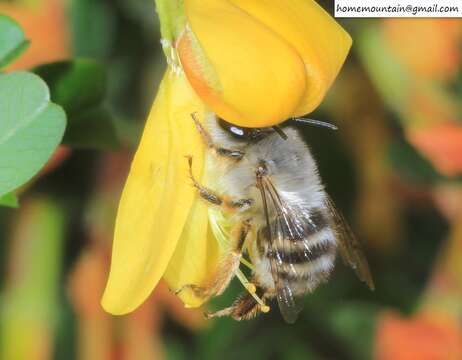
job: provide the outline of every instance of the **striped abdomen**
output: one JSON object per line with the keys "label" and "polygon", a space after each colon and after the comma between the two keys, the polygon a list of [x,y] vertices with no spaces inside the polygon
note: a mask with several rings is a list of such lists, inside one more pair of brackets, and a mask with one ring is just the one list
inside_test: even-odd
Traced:
{"label": "striped abdomen", "polygon": [[274,291],[275,286],[273,278],[279,277],[289,284],[295,295],[300,295],[312,291],[321,283],[327,280],[335,262],[336,248],[335,233],[326,214],[321,209],[313,209],[304,213],[310,215],[303,218],[291,219],[284,222],[274,219],[271,223],[272,230],[270,235],[266,226],[258,231],[257,243],[258,259],[254,259],[254,277],[260,285],[270,291]]}

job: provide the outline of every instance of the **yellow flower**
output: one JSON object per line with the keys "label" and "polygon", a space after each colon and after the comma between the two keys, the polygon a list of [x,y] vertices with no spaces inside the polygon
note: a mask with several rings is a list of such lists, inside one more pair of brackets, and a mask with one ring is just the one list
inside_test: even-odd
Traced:
{"label": "yellow flower", "polygon": [[[204,166],[205,152],[204,146],[190,115],[195,112],[202,121],[207,110],[230,122],[247,127],[259,127],[275,125],[291,117],[307,114],[319,105],[342,65],[351,45],[350,36],[313,0],[264,1],[256,0],[157,0],[164,49],[169,65],[150,114],[120,202],[116,223],[110,275],[101,305],[112,314],[125,314],[135,309],[146,299],[163,276],[172,290],[187,284],[204,284],[213,273],[220,258],[220,250],[209,226],[207,205],[197,199],[197,194],[188,177],[188,164],[184,156],[191,155],[194,159],[194,172],[198,178],[207,176]],[[198,307],[205,301],[184,290],[179,295],[187,307]]]}
{"label": "yellow flower", "polygon": [[185,12],[188,23],[178,42],[178,52],[185,72],[191,85],[207,106],[219,116],[237,125],[252,127],[262,127],[275,125],[295,116],[307,114],[318,106],[338,73],[351,46],[351,37],[313,0],[266,1],[258,0],[185,0]]}

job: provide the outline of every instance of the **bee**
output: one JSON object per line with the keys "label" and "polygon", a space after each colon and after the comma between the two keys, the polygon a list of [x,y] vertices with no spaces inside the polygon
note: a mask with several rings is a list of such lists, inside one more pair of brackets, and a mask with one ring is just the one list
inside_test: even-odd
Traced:
{"label": "bee", "polygon": [[[237,320],[251,319],[260,313],[269,311],[268,302],[276,298],[283,318],[289,323],[294,323],[301,309],[301,299],[327,280],[334,267],[337,251],[344,260],[370,288],[374,287],[368,264],[358,242],[328,196],[321,181],[315,161],[310,151],[295,128],[243,128],[231,124],[213,114],[207,114],[204,123],[199,122],[196,114],[191,115],[207,148],[206,172],[214,189],[203,185],[195,178],[192,167],[193,159],[189,156],[190,177],[200,197],[209,203],[209,220],[212,230],[220,245],[226,249],[216,272],[205,285],[185,285],[179,291],[189,288],[197,296],[207,299],[222,294],[234,277],[238,277],[248,291],[237,298],[231,306],[206,315],[210,317],[229,316]],[[242,263],[252,269],[250,282],[239,268]],[[306,120],[317,125],[334,126],[326,123]],[[242,254],[247,254],[251,261],[246,260]]]}

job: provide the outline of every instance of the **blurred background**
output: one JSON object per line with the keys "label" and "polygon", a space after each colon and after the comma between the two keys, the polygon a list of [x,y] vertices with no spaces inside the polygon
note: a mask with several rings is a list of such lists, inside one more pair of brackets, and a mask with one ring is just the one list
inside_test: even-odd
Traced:
{"label": "blurred background", "polygon": [[[462,49],[462,19],[362,19],[340,20],[354,38],[353,50],[325,103],[309,117],[338,124],[339,132],[310,127],[301,129],[316,158],[327,189],[363,244],[373,273],[377,290],[371,292],[340,261],[331,281],[306,298],[305,308],[295,326],[285,324],[276,310],[249,322],[238,323],[228,319],[204,321],[201,310],[186,310],[163,283],[140,309],[128,316],[114,317],[104,313],[99,304],[108,272],[115,212],[132,157],[165,66],[153,0],[0,0],[0,14],[7,14],[20,23],[31,42],[30,48],[6,70],[33,69],[47,80],[55,97],[53,72],[43,64],[72,59],[94,66],[101,99],[96,108],[68,112],[71,117],[102,118],[89,137],[78,137],[78,128],[69,133],[45,169],[21,190],[19,208],[0,207],[0,359],[14,360],[77,359],[340,359],[419,360],[462,359]],[[235,282],[227,292],[208,306],[213,309],[229,304],[242,289]],[[332,14],[333,1],[320,2]]]}

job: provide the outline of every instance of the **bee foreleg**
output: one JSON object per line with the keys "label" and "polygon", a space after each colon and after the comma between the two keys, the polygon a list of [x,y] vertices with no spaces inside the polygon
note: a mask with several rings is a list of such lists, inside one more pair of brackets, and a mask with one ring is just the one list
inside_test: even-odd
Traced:
{"label": "bee foreleg", "polygon": [[240,160],[245,155],[242,151],[223,148],[216,146],[210,134],[206,130],[197,118],[196,114],[192,112],[191,116],[196,126],[196,127],[204,142],[210,149],[213,149],[214,153],[219,156],[228,158],[236,160]]}
{"label": "bee foreleg", "polygon": [[193,174],[192,167],[192,162],[193,160],[191,156],[187,156],[188,161],[189,165],[189,174],[194,186],[199,192],[201,198],[214,205],[223,206],[227,209],[232,211],[232,210],[248,208],[252,205],[253,201],[252,199],[243,199],[233,200],[226,196],[222,197],[217,194],[211,190],[201,185],[196,179]]}
{"label": "bee foreleg", "polygon": [[192,162],[193,160],[191,156],[187,156],[188,161],[189,165],[189,174],[195,188],[199,191],[199,195],[205,200],[215,205],[222,205],[223,203],[223,199],[212,191],[201,185],[196,179],[193,174],[192,167]]}

